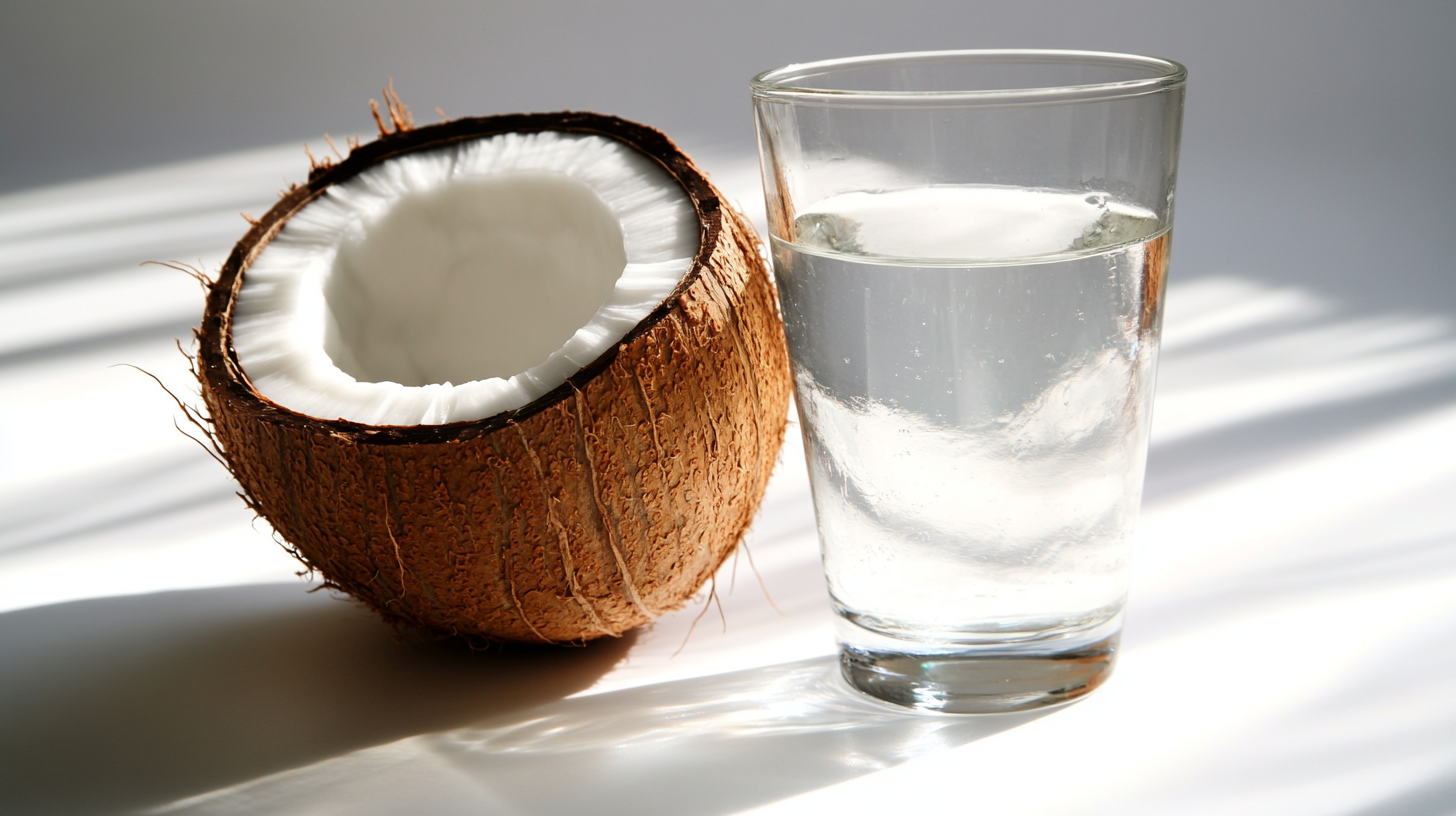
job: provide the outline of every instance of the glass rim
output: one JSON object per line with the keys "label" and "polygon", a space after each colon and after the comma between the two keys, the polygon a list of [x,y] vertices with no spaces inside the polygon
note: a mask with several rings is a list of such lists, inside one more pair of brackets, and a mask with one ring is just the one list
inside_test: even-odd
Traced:
{"label": "glass rim", "polygon": [[[1136,96],[1177,88],[1186,84],[1187,68],[1171,59],[1112,52],[1048,49],[970,49],[876,54],[792,64],[757,74],[749,81],[753,98],[835,106],[868,103],[911,105],[919,103],[973,105],[1032,105]],[[1129,63],[1156,70],[1145,77],[1105,82],[1037,87],[966,90],[891,91],[818,88],[795,82],[796,78],[879,62],[903,63],[949,57],[1047,57],[1095,63]]]}

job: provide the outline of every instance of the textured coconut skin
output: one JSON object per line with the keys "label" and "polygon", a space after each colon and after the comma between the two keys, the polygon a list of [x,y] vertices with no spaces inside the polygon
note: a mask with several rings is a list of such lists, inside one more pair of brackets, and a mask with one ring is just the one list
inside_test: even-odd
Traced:
{"label": "textured coconut skin", "polygon": [[[657,130],[587,113],[466,119],[383,137],[289,192],[237,247],[211,289],[200,337],[199,376],[216,439],[248,500],[311,569],[390,619],[449,633],[512,641],[576,642],[624,632],[682,605],[700,589],[741,540],[760,502],[783,439],[791,384],[776,296],[751,225],[729,207],[686,158]],[[509,414],[453,425],[379,428],[304,416],[267,401],[248,382],[228,341],[232,307],[246,267],[288,217],[329,187],[386,156],[496,132],[547,129],[597,133],[626,141],[657,160],[685,186],[703,223],[702,250],[679,289],[615,349],[537,402]]]}

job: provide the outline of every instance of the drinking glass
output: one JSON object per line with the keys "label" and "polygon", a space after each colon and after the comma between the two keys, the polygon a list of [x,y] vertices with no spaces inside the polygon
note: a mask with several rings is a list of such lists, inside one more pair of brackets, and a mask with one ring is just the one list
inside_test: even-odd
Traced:
{"label": "drinking glass", "polygon": [[843,674],[853,687],[894,704],[950,712],[1014,711],[1073,700],[1097,687],[1111,672],[1119,641],[1145,463],[1165,285],[1186,71],[1164,59],[1089,52],[1004,50],[891,54],[794,65],[755,76],[752,87],[775,275],[781,299],[825,571],[836,619]]}

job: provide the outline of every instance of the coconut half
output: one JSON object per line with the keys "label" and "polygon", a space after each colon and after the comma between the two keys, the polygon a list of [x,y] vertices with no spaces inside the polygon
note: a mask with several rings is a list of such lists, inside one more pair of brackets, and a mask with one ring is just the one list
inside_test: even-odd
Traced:
{"label": "coconut half", "polygon": [[200,336],[199,375],[216,439],[248,500],[310,568],[391,619],[491,639],[572,642],[621,633],[686,602],[732,551],[753,517],[782,443],[789,391],[787,359],[775,296],[754,231],[665,136],[650,128],[605,115],[566,113],[462,119],[416,129],[394,116],[395,128],[335,165],[316,166],[307,185],[294,188],[239,242],[210,289]]}
{"label": "coconut half", "polygon": [[528,405],[604,354],[671,294],[693,263],[702,236],[688,192],[661,166],[622,142],[592,133],[544,132],[501,134],[395,157],[330,188],[291,219],[248,268],[235,310],[233,340],[240,363],[261,395],[300,413],[377,425],[439,424],[480,419]]}

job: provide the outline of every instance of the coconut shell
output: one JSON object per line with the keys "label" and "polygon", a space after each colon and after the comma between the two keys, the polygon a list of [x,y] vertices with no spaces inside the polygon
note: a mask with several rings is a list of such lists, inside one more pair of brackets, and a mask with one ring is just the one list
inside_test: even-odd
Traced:
{"label": "coconut shell", "polygon": [[[317,166],[306,185],[291,188],[236,246],[210,288],[200,333],[199,378],[217,443],[252,506],[312,571],[389,619],[442,632],[509,641],[577,642],[622,633],[686,603],[732,552],[754,517],[782,444],[791,384],[776,296],[754,231],[678,148],[658,130],[594,113],[561,113],[469,118],[385,134],[336,165]],[[334,185],[394,156],[501,133],[547,130],[589,133],[616,139],[657,161],[685,189],[701,222],[700,253],[674,293],[616,346],[551,393],[520,409],[481,420],[434,426],[373,426],[301,415],[261,396],[240,366],[230,338],[234,304],[249,265],[289,218]]]}

